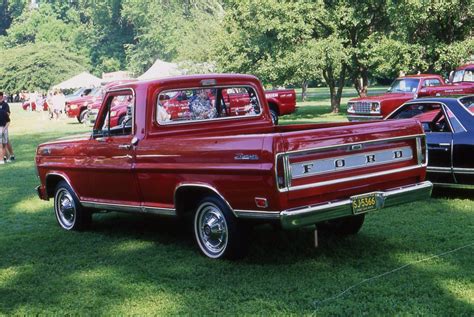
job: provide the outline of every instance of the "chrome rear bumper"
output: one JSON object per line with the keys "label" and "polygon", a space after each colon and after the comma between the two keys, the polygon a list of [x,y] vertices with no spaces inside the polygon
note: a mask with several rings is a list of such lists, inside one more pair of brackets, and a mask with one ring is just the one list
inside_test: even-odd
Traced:
{"label": "chrome rear bumper", "polygon": [[[287,229],[296,228],[324,221],[353,215],[352,204],[351,198],[344,200],[329,202],[321,204],[296,208],[284,211],[280,213],[280,220],[283,227]],[[431,195],[433,184],[428,181],[413,185],[390,189],[389,190],[377,192],[377,196],[381,198],[381,203],[380,208],[382,208],[429,198]]]}

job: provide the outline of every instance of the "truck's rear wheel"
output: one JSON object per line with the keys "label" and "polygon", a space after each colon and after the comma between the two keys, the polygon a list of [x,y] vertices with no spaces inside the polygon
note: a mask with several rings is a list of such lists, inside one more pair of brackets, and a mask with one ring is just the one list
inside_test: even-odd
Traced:
{"label": "truck's rear wheel", "polygon": [[90,225],[92,217],[92,213],[87,209],[81,206],[76,195],[68,183],[64,181],[60,181],[55,188],[54,205],[55,214],[59,225],[66,230],[73,230],[78,231],[86,229]]}
{"label": "truck's rear wheel", "polygon": [[199,201],[194,218],[194,231],[196,240],[201,252],[209,258],[220,259],[220,258],[235,259],[243,257],[246,253],[247,249],[247,245],[244,232],[229,208],[222,200],[215,196],[208,196]]}
{"label": "truck's rear wheel", "polygon": [[276,110],[272,109],[270,109],[270,112],[273,124],[276,125],[278,124],[278,114]]}
{"label": "truck's rear wheel", "polygon": [[360,230],[364,222],[365,218],[365,214],[361,214],[353,216],[345,217],[324,222],[317,225],[318,230],[325,231],[332,234],[341,235],[352,235],[357,234]]}

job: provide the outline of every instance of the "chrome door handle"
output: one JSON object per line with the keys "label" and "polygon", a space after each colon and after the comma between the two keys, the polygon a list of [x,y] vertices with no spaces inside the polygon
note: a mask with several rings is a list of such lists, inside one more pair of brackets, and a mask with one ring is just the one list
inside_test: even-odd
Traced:
{"label": "chrome door handle", "polygon": [[129,150],[133,147],[132,146],[131,144],[120,144],[122,145],[118,145],[119,150],[120,149],[124,149]]}
{"label": "chrome door handle", "polygon": [[451,145],[451,143],[439,143],[439,146],[444,147],[450,147]]}

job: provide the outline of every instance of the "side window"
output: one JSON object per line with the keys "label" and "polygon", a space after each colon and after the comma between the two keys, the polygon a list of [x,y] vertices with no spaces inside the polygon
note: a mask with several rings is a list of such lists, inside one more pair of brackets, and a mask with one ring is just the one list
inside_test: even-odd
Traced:
{"label": "side window", "polygon": [[163,91],[158,95],[156,107],[156,121],[160,124],[165,124],[182,122],[203,121],[217,120],[232,117],[243,117],[260,115],[261,111],[261,107],[254,89],[250,87],[210,87],[208,88],[193,88],[178,90]]}
{"label": "side window", "polygon": [[98,129],[94,131],[94,135],[103,136],[128,135],[132,134],[133,121],[135,103],[134,101],[134,97],[128,90],[122,94],[115,94],[107,97],[106,108],[104,112],[102,112],[101,117],[98,121],[97,125]]}
{"label": "side window", "polygon": [[441,84],[440,80],[438,79],[426,79],[424,82],[423,86],[425,87],[440,86]]}
{"label": "side window", "polygon": [[410,104],[406,105],[391,117],[391,119],[400,119],[413,118],[419,120],[422,124],[425,132],[451,132],[449,124],[447,120],[440,104],[424,103],[417,103],[415,104]]}

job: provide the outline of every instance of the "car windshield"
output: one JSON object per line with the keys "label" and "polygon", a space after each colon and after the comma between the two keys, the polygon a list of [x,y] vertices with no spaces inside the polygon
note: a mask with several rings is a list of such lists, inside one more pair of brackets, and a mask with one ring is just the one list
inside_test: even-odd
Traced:
{"label": "car windshield", "polygon": [[466,70],[459,70],[454,73],[453,79],[453,83],[462,82],[474,82],[474,70],[468,70],[470,69]]}
{"label": "car windshield", "polygon": [[467,96],[469,97],[464,97],[459,99],[460,102],[467,108],[473,112],[474,110],[474,96]]}
{"label": "car windshield", "polygon": [[80,88],[78,89],[71,94],[69,95],[72,96],[78,96],[86,89],[84,88]]}
{"label": "car windshield", "polygon": [[418,87],[419,81],[419,79],[407,78],[403,78],[405,79],[399,79],[395,80],[388,91],[388,92],[397,93],[416,92]]}

